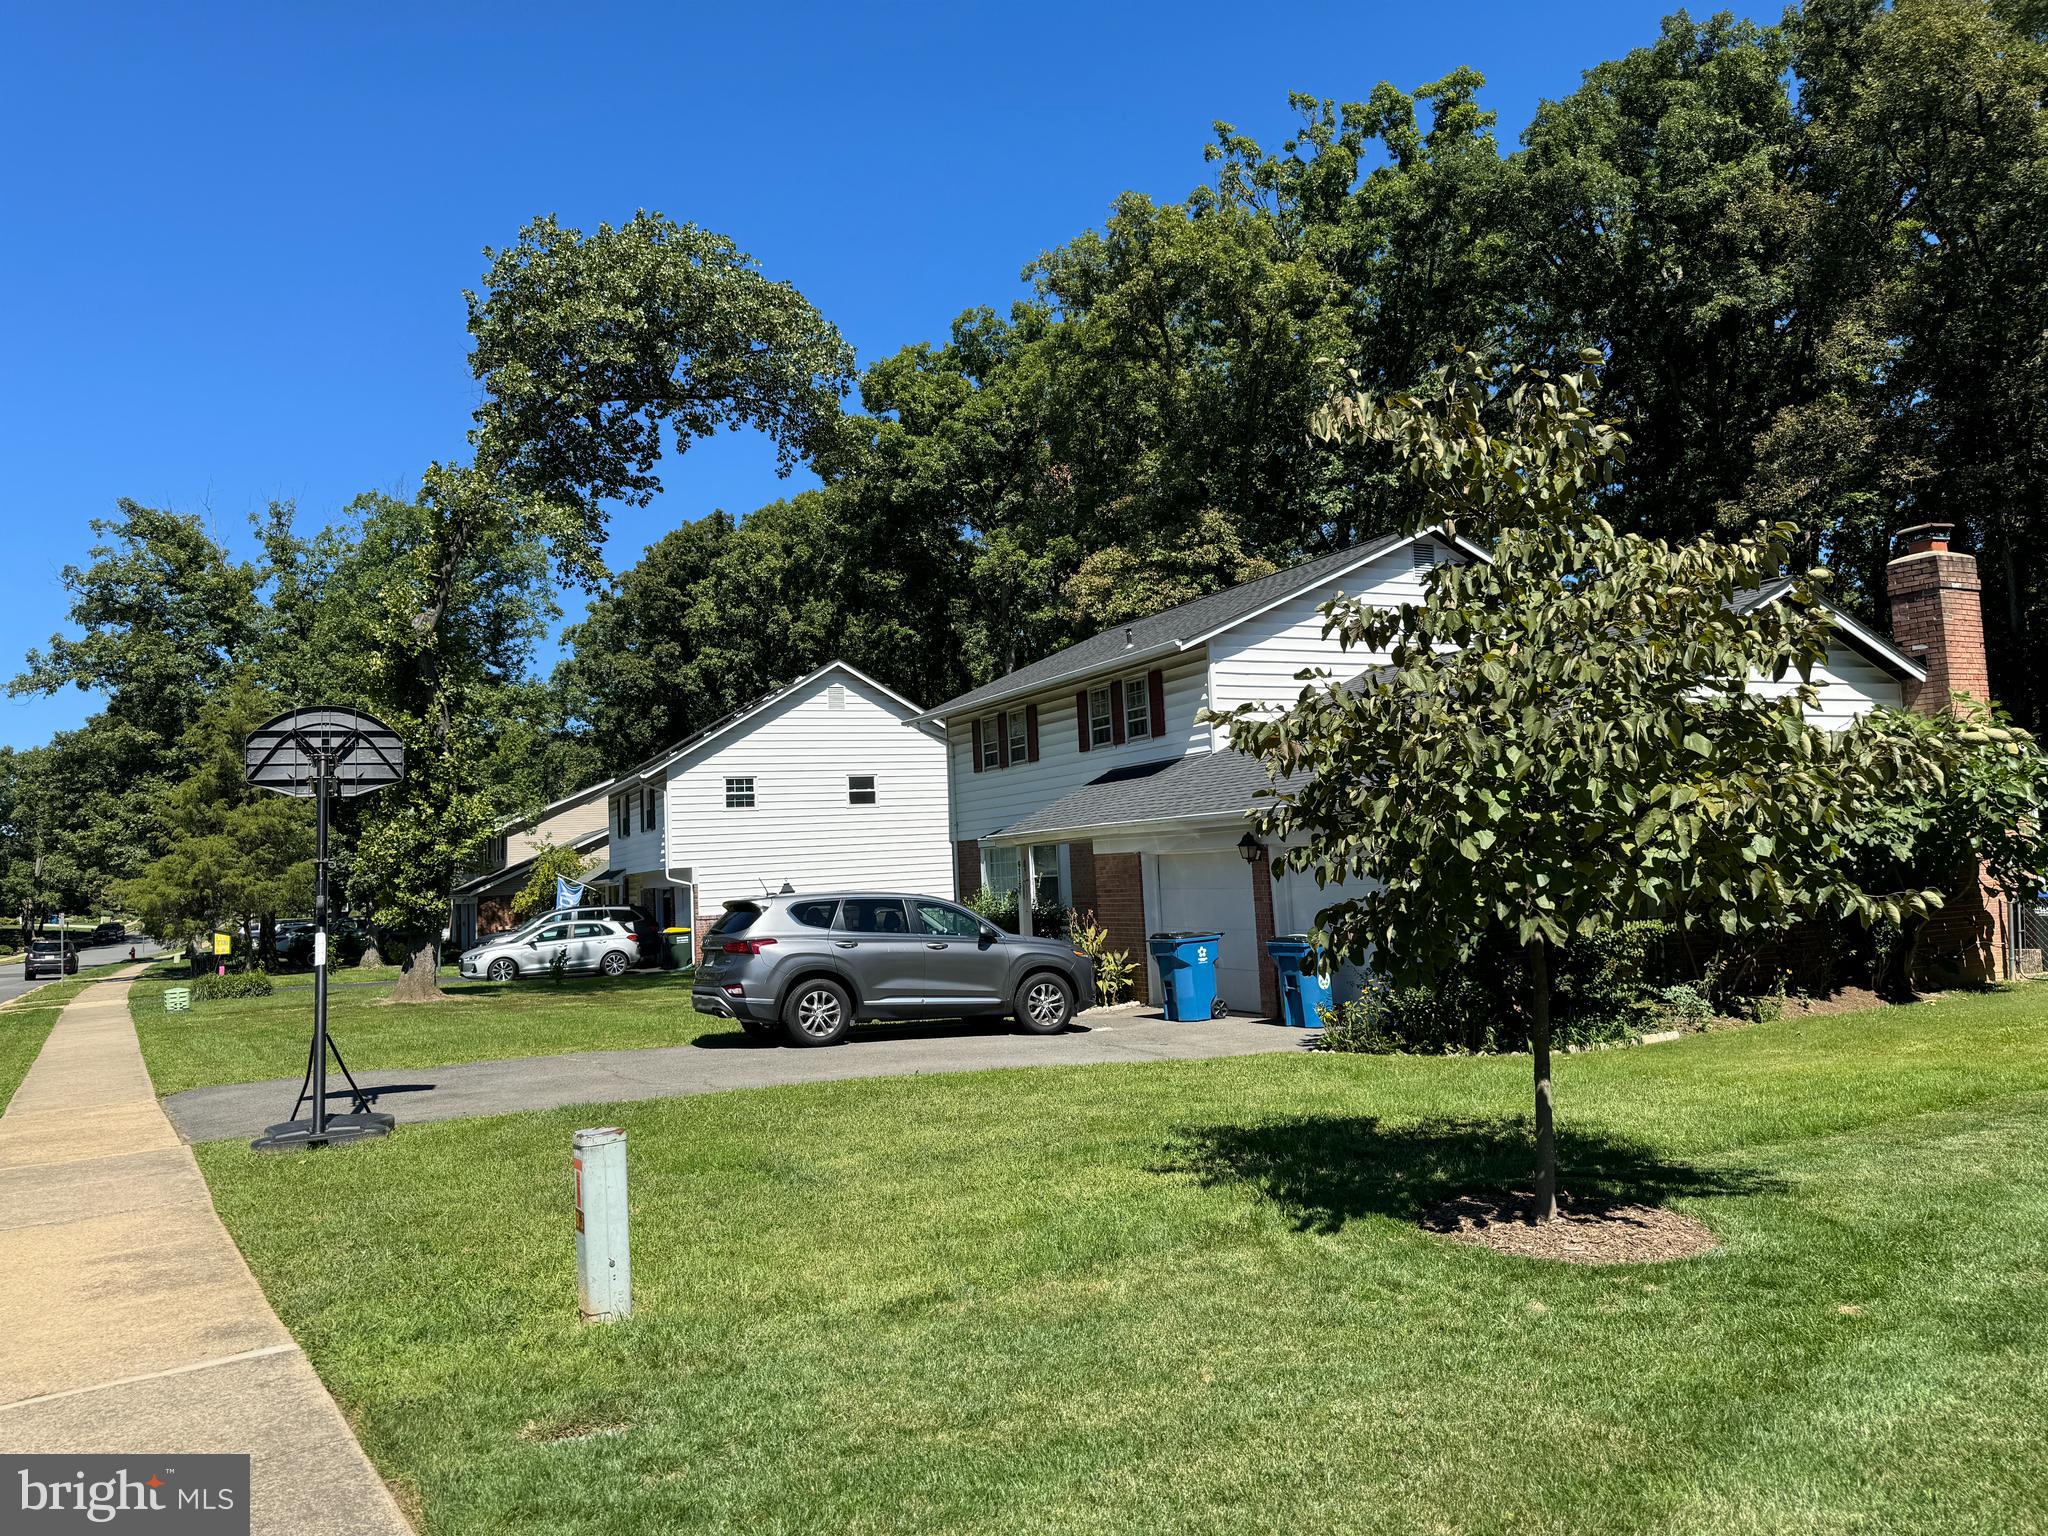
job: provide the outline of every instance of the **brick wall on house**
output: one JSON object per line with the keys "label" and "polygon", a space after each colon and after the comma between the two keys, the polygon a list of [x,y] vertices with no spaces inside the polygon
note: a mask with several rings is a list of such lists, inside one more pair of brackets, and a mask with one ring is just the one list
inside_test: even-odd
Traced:
{"label": "brick wall on house", "polygon": [[1263,1017],[1270,1019],[1279,1016],[1280,1006],[1277,972],[1265,946],[1275,935],[1274,886],[1272,865],[1269,857],[1261,857],[1248,865],[1253,891],[1257,971],[1259,979],[1260,1006]]}
{"label": "brick wall on house", "polygon": [[1140,1002],[1152,1002],[1146,954],[1141,855],[1131,854],[1091,855],[1096,886],[1095,910],[1098,922],[1108,931],[1110,949],[1128,951],[1134,962],[1134,995]]}
{"label": "brick wall on house", "polygon": [[954,844],[954,869],[956,885],[956,900],[965,903],[972,900],[981,888],[979,845],[976,840],[961,840]]}

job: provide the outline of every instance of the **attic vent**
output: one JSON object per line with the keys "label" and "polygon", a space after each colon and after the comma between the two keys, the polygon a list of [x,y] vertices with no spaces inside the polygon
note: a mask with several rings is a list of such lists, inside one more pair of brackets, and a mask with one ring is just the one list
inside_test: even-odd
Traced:
{"label": "attic vent", "polygon": [[1419,571],[1430,569],[1436,564],[1436,548],[1432,541],[1424,539],[1418,541],[1411,546],[1411,554],[1412,570]]}
{"label": "attic vent", "polygon": [[835,683],[828,687],[828,708],[834,710],[843,710],[845,706],[845,690],[843,684]]}

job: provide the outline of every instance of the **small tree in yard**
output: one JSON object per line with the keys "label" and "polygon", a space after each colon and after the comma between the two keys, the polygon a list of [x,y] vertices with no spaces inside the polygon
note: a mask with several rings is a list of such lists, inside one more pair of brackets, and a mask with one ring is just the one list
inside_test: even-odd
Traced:
{"label": "small tree in yard", "polygon": [[578,883],[591,868],[591,861],[568,846],[548,844],[535,853],[526,881],[510,902],[513,919],[521,922],[555,906],[557,879]]}
{"label": "small tree in yard", "polygon": [[1797,530],[1772,524],[1738,540],[1677,546],[1615,531],[1596,508],[1626,439],[1592,407],[1589,375],[1526,374],[1501,389],[1484,361],[1466,355],[1414,397],[1335,396],[1316,423],[1322,437],[1388,445],[1416,493],[1417,525],[1471,532],[1491,542],[1492,560],[1434,568],[1424,603],[1387,611],[1342,598],[1325,607],[1325,631],[1357,655],[1365,676],[1349,681],[1310,672],[1294,705],[1276,718],[1252,705],[1215,718],[1277,778],[1255,815],[1261,834],[1283,846],[1278,861],[1340,897],[1319,915],[1318,938],[1399,983],[1426,982],[1458,964],[1492,931],[1505,931],[1526,953],[1535,1084],[1536,1220],[1557,1210],[1549,1030],[1553,957],[1569,939],[1643,916],[1734,931],[1829,906],[1846,913],[1902,915],[1925,896],[1871,897],[1845,879],[1839,855],[1857,803],[1918,762],[1912,742],[1895,737],[1832,737],[1802,719],[1831,627],[1817,600],[1826,572],[1807,572],[1771,607],[1738,616],[1732,598],[1781,574]]}

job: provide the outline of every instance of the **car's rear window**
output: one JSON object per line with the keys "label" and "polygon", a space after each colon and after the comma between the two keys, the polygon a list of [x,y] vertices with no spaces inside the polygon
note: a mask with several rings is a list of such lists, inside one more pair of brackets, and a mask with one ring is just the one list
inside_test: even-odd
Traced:
{"label": "car's rear window", "polygon": [[821,929],[830,929],[838,904],[831,899],[793,903],[788,910],[792,920],[801,925]]}
{"label": "car's rear window", "polygon": [[55,955],[61,953],[62,945],[58,942],[36,942],[32,947],[32,952],[39,955]]}
{"label": "car's rear window", "polygon": [[759,907],[750,905],[728,906],[709,932],[713,935],[730,936],[746,931],[762,915]]}

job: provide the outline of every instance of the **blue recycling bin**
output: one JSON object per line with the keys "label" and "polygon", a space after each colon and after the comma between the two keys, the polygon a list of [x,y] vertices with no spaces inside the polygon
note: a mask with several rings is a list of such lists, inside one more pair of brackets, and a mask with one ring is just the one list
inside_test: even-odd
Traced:
{"label": "blue recycling bin", "polygon": [[1165,1016],[1172,1021],[1207,1020],[1217,1013],[1216,967],[1222,934],[1158,933],[1149,937],[1148,948],[1160,971],[1165,996],[1163,1000]]}
{"label": "blue recycling bin", "polygon": [[1282,1020],[1290,1028],[1316,1028],[1321,1026],[1320,1010],[1332,1004],[1332,990],[1329,976],[1323,971],[1321,958],[1305,935],[1284,935],[1268,939],[1266,947],[1278,975]]}

